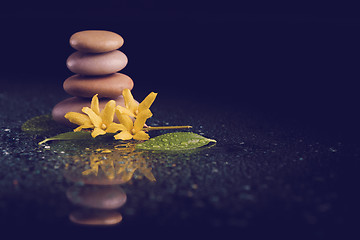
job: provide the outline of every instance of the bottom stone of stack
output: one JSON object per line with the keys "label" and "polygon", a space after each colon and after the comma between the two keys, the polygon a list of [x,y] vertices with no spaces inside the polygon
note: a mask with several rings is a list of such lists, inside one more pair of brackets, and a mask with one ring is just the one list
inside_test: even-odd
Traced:
{"label": "bottom stone of stack", "polygon": [[[83,113],[82,110],[83,107],[90,107],[91,105],[91,99],[87,98],[71,97],[60,102],[56,105],[55,106],[52,111],[52,119],[59,123],[70,127],[74,127],[78,126],[70,122],[64,117],[67,112],[76,112]],[[103,99],[99,99],[99,105],[101,111],[105,106],[107,102],[111,100],[112,99],[105,98],[101,98]],[[117,98],[112,100],[115,100],[117,105],[125,106],[124,99],[122,95],[121,95]],[[118,122],[118,120],[116,116],[114,116],[114,122]]]}

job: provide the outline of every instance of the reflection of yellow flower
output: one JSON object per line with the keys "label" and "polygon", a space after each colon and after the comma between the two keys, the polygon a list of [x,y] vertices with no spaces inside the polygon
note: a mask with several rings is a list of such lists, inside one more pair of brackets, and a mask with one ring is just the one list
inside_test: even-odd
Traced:
{"label": "reflection of yellow flower", "polygon": [[93,138],[99,135],[103,135],[107,133],[114,133],[118,131],[123,129],[121,125],[113,122],[114,115],[115,111],[116,102],[114,100],[110,100],[106,105],[100,113],[99,105],[99,101],[96,93],[92,99],[91,104],[91,108],[87,107],[82,108],[82,110],[85,114],[74,112],[68,112],[65,116],[69,121],[76,124],[80,126],[73,130],[76,132],[85,129],[93,129],[91,134]]}
{"label": "reflection of yellow flower", "polygon": [[137,116],[134,122],[132,120],[128,115],[122,113],[117,108],[115,112],[120,122],[121,127],[120,128],[121,132],[115,135],[114,138],[118,140],[128,140],[132,139],[139,140],[147,140],[149,139],[149,135],[143,131],[144,123],[145,125],[146,120],[152,116],[151,110],[147,109],[143,110],[137,114]]}
{"label": "reflection of yellow flower", "polygon": [[[113,150],[107,149],[100,149],[99,153],[93,152],[90,156],[89,169],[82,171],[82,176],[88,176],[93,175],[97,177],[99,176],[99,166],[102,171],[107,179],[111,180],[120,179],[122,183],[130,181],[134,176],[135,171],[137,170],[139,175],[137,177],[145,176],[148,180],[153,181],[157,181],[152,173],[152,169],[147,162],[140,152],[134,152],[134,146],[129,147],[115,148]],[[82,156],[81,160],[84,158]]]}
{"label": "reflection of yellow flower", "polygon": [[125,103],[125,107],[119,106],[116,107],[117,111],[118,111],[122,114],[125,114],[131,117],[135,117],[136,118],[141,112],[146,110],[150,108],[150,107],[154,101],[157,95],[157,93],[151,92],[140,104],[136,102],[132,95],[130,90],[128,89],[124,89],[122,94],[124,98]]}

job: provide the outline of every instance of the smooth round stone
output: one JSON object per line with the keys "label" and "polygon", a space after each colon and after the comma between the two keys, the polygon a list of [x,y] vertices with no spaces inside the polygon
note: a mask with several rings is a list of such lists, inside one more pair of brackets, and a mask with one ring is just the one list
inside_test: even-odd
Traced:
{"label": "smooth round stone", "polygon": [[[90,107],[91,105],[91,99],[89,98],[70,97],[60,102],[56,105],[55,106],[52,111],[52,119],[59,123],[66,125],[70,127],[74,127],[78,126],[70,122],[64,117],[67,112],[76,112],[83,113],[82,110],[83,107]],[[102,98],[104,99],[99,99],[99,102],[100,110],[102,110],[110,99]],[[118,98],[112,100],[115,100],[117,105],[125,106],[124,100],[123,96],[119,96]],[[114,115],[114,122],[118,122],[118,118]]]}
{"label": "smooth round stone", "polygon": [[73,34],[70,38],[70,45],[75,49],[79,51],[91,53],[100,53],[107,52],[118,49],[123,45],[124,41],[122,37],[114,32],[101,30],[88,30],[84,31],[81,31]]}
{"label": "smooth round stone", "polygon": [[68,189],[66,193],[68,199],[74,204],[92,208],[103,209],[116,209],[120,207],[125,204],[127,198],[125,192],[118,186],[103,186],[85,185],[83,186],[73,186]]}
{"label": "smooth round stone", "polygon": [[104,75],[114,73],[119,71],[123,69],[127,64],[128,60],[125,54],[118,50],[114,50],[109,52],[103,53],[83,53],[78,51],[71,54],[68,58],[66,62],[68,69],[73,72],[84,75]]}
{"label": "smooth round stone", "polygon": [[98,93],[98,98],[115,98],[119,97],[124,89],[133,89],[134,84],[131,78],[124,74],[120,73],[114,73],[114,74],[99,76],[86,76],[77,74],[70,77],[64,81],[63,86],[64,90],[69,94],[73,96],[86,97],[91,97]]}
{"label": "smooth round stone", "polygon": [[70,221],[74,223],[83,225],[102,226],[112,225],[120,223],[122,220],[122,216],[119,212],[112,210],[113,211],[103,210],[82,209],[82,210],[75,211],[71,213],[69,217]]}

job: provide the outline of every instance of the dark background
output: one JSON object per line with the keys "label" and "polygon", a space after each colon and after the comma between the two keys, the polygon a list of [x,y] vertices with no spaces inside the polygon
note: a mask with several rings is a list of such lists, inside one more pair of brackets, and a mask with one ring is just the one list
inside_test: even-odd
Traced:
{"label": "dark background", "polygon": [[127,66],[122,72],[129,75],[135,82],[134,92],[141,92],[141,99],[146,92],[155,91],[166,97],[174,97],[199,101],[218,107],[227,106],[235,110],[245,107],[283,119],[291,119],[318,130],[336,135],[342,134],[352,138],[358,135],[358,107],[359,97],[357,85],[359,78],[359,41],[360,19],[353,6],[343,3],[339,4],[319,3],[304,4],[273,2],[269,3],[258,1],[251,3],[228,1],[123,1],[68,1],[28,2],[16,1],[9,3],[0,9],[1,43],[1,75],[14,77],[18,82],[53,83],[54,89],[59,90],[63,81],[72,74],[65,66],[66,58],[74,51],[69,45],[68,41],[71,35],[78,31],[90,29],[101,29],[115,31],[124,37],[125,43],[121,50],[128,56],[129,62]]}

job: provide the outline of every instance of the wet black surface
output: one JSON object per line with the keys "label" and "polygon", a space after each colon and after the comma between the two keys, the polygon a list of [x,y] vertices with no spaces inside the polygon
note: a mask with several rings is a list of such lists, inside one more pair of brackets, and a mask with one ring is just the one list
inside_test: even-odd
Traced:
{"label": "wet black surface", "polygon": [[[247,110],[230,111],[227,107],[222,109],[216,104],[209,106],[197,103],[190,105],[172,98],[162,98],[160,93],[152,109],[154,116],[149,123],[153,125],[167,125],[189,124],[193,126],[192,131],[217,140],[217,145],[195,151],[172,153],[141,152],[134,158],[143,168],[149,168],[156,181],[147,178],[138,168],[130,181],[119,185],[126,195],[126,203],[115,211],[123,215],[120,223],[110,227],[87,227],[70,222],[69,216],[83,207],[72,204],[66,196],[66,191],[77,185],[81,189],[85,177],[78,173],[89,168],[89,160],[94,156],[100,159],[104,156],[115,164],[124,160],[122,153],[111,155],[94,151],[99,148],[114,150],[115,143],[64,142],[60,143],[53,142],[40,147],[36,144],[48,134],[32,135],[21,131],[22,123],[35,116],[49,113],[53,105],[65,96],[62,90],[46,84],[29,86],[22,83],[20,92],[19,85],[7,84],[1,91],[1,110],[7,114],[1,114],[1,165],[0,170],[1,182],[0,221],[4,229],[21,229],[32,232],[52,235],[52,231],[59,231],[60,235],[66,233],[78,233],[85,237],[95,234],[119,234],[130,236],[136,232],[142,236],[147,234],[160,236],[188,236],[186,231],[191,231],[193,236],[206,236],[210,237],[236,234],[247,237],[282,236],[322,239],[348,235],[356,225],[356,195],[353,191],[354,165],[359,156],[358,142],[311,131],[294,123],[281,124],[281,120]],[[67,177],[72,170],[78,171],[77,178]],[[96,179],[107,179],[104,173],[105,167],[99,175]],[[124,155],[131,156],[131,151]]]}
{"label": "wet black surface", "polygon": [[[358,137],[359,133],[358,94],[359,19],[336,17],[324,14],[245,14],[233,9],[204,8],[196,5],[194,9],[180,8],[159,8],[150,4],[141,9],[113,1],[113,8],[93,7],[84,8],[75,6],[72,12],[58,2],[58,10],[51,8],[45,10],[29,3],[22,8],[11,11],[1,10],[1,26],[7,37],[0,38],[2,45],[0,103],[0,215],[1,231],[18,236],[104,238],[224,238],[345,239],[357,232],[358,220],[357,167],[360,151]],[[73,51],[67,44],[72,33],[85,29],[106,29],[120,33],[126,41],[121,50],[129,57],[129,64],[122,72],[133,78],[135,85],[133,92],[136,99],[141,100],[151,91],[159,92],[158,97],[151,109],[155,116],[149,121],[149,125],[193,125],[192,131],[217,140],[216,145],[194,151],[175,153],[151,153],[113,150],[117,143],[63,142],[37,146],[38,142],[55,133],[33,134],[21,132],[21,125],[30,118],[50,113],[53,106],[67,96],[62,89],[62,82],[72,74],[65,68],[65,60]],[[83,196],[89,196],[93,190],[87,190],[86,179],[92,183],[102,181],[117,183],[108,189],[114,207],[126,198],[126,203],[114,210],[91,211],[79,205]],[[76,217],[95,216],[112,216],[118,224],[106,227],[80,225],[73,222]],[[117,170],[126,162],[124,156],[130,156],[131,169],[137,169],[130,181],[125,181],[125,175],[119,174],[110,182],[112,167]],[[90,168],[90,161],[105,160],[99,168],[99,176],[86,178],[80,173]],[[98,148],[111,149],[112,153],[101,153]],[[153,132],[151,136],[166,132]]]}

